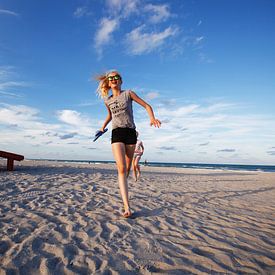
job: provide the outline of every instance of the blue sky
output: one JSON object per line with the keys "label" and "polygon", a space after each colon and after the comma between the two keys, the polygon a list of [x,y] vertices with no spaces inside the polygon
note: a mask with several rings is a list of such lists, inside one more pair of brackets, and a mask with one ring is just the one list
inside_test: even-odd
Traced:
{"label": "blue sky", "polygon": [[93,133],[101,127],[107,113],[102,100],[97,97],[95,92],[97,84],[91,77],[106,70],[117,69],[123,75],[123,88],[133,90],[152,105],[156,115],[163,123],[161,129],[150,128],[148,116],[142,107],[135,105],[134,109],[136,125],[145,146],[144,158],[149,161],[253,164],[275,164],[275,158],[275,2],[271,0],[180,0],[166,1],[124,0],[57,0],[40,1],[34,0],[0,0],[0,149],[19,153],[31,158],[113,160],[110,143],[111,124],[108,132],[96,142],[92,142]]}

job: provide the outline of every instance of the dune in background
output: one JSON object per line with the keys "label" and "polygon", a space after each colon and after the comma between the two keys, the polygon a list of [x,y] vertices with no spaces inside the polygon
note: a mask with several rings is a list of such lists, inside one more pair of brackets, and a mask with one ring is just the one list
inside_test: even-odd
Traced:
{"label": "dune in background", "polygon": [[117,173],[113,164],[90,164],[40,161],[25,161],[15,164],[15,172],[5,172],[3,162],[0,163],[0,274],[57,274],[207,274],[275,274],[275,173],[146,167],[142,167],[142,178],[136,183],[130,176],[129,183],[131,207],[135,212],[132,219],[126,219],[121,216],[122,203],[117,182]]}

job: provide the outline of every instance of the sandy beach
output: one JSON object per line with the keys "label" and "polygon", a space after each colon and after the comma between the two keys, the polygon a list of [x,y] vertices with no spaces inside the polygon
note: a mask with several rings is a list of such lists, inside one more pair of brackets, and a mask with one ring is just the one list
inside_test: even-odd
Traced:
{"label": "sandy beach", "polygon": [[132,219],[126,219],[121,216],[122,204],[117,181],[117,173],[113,164],[93,164],[40,161],[15,162],[15,171],[7,173],[4,169],[4,161],[0,161],[0,274],[191,274],[275,274],[275,173],[170,168],[142,167],[142,178],[136,183],[130,176],[129,183],[131,207],[135,212]]}

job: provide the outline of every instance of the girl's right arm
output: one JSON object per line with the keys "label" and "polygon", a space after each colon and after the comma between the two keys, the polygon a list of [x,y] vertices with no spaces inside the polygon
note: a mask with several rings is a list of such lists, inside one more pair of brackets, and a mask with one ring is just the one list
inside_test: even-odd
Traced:
{"label": "girl's right arm", "polygon": [[106,118],[101,129],[100,130],[100,131],[104,131],[105,128],[112,119],[112,115],[110,109],[106,104],[107,103],[105,103],[108,113]]}

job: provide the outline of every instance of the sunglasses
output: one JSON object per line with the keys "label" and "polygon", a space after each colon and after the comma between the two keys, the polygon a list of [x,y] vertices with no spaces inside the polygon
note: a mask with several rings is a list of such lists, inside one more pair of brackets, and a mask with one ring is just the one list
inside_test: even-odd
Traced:
{"label": "sunglasses", "polygon": [[113,75],[115,76],[108,76],[108,80],[110,81],[115,80],[119,80],[122,78],[118,75]]}

